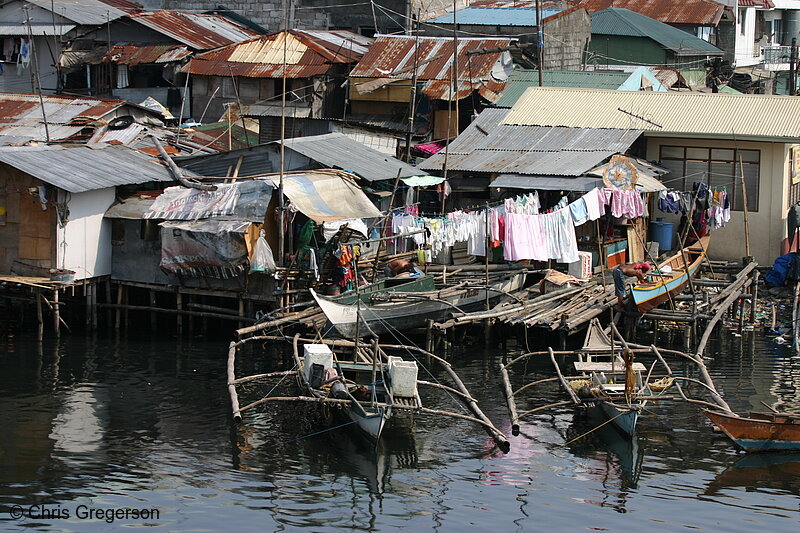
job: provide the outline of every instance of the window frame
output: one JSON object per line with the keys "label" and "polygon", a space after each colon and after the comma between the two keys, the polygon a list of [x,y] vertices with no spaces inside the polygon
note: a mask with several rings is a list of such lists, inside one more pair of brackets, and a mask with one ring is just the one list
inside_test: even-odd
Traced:
{"label": "window frame", "polygon": [[[736,206],[741,200],[740,164],[750,170],[755,169],[755,184],[748,182],[747,171],[745,175],[748,195],[747,200],[747,212],[759,212],[760,191],[761,149],[743,149],[731,147],[709,146],[693,146],[662,144],[659,148],[659,164],[665,168],[672,169],[675,165],[668,162],[681,162],[680,176],[676,171],[671,170],[666,181],[672,188],[688,191],[687,183],[701,181],[711,188],[726,187],[731,201],[731,211],[744,212],[744,206]],[[711,170],[715,165],[731,165],[734,173],[724,185],[720,185],[718,181],[720,174]],[[687,164],[706,163],[704,173],[701,177],[694,172],[687,172]],[[678,150],[682,151],[682,156],[664,155],[665,148],[669,150]],[[732,156],[724,158],[719,152],[732,152]],[[706,151],[705,157],[698,154],[702,151]],[[750,189],[755,189],[755,196],[751,193]],[[716,159],[714,151],[718,152]],[[691,150],[693,155],[688,155]],[[741,164],[739,159],[741,153]]]}

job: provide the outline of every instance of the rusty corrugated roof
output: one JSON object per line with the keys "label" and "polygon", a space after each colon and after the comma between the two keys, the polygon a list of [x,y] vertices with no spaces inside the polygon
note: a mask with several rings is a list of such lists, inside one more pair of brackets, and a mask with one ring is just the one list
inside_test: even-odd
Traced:
{"label": "rusty corrugated roof", "polygon": [[278,32],[196,55],[182,70],[197,75],[229,75],[258,78],[281,78],[284,74],[284,52],[286,57],[286,65],[285,74],[287,78],[303,78],[324,74],[330,70],[332,64],[353,62],[361,58],[366,51],[369,39],[347,31],[319,31],[291,30],[287,32]]}
{"label": "rusty corrugated roof", "polygon": [[102,59],[103,62],[110,62],[129,65],[166,63],[178,61],[192,54],[187,47],[183,45],[147,45],[143,46],[135,45],[115,45]]}
{"label": "rusty corrugated roof", "polygon": [[[585,8],[590,14],[610,7],[628,9],[667,24],[688,24],[712,26],[717,26],[725,10],[729,8],[722,4],[712,0],[684,0],[680,2],[665,0],[584,0],[579,5]],[[766,0],[752,0],[759,2]],[[744,5],[741,0],[739,5]]]}
{"label": "rusty corrugated roof", "polygon": [[259,34],[221,15],[211,14],[192,13],[174,10],[163,10],[154,12],[131,14],[131,19],[172,38],[196,50],[208,50],[248,40]]}
{"label": "rusty corrugated roof", "polygon": [[[434,99],[451,99],[451,76],[453,57],[453,39],[441,37],[421,37],[380,35],[351,73],[351,78],[383,78],[389,80],[412,79],[416,64],[417,79],[422,82],[427,81],[421,91]],[[458,80],[457,99],[464,98],[475,90],[491,101],[496,100],[506,81],[510,70],[504,69],[504,61],[510,65],[510,54],[497,49],[509,47],[514,39],[459,38],[457,51],[458,63]],[[358,85],[359,80],[351,80]]]}
{"label": "rusty corrugated roof", "polygon": [[[147,109],[120,99],[101,99],[86,97],[70,97],[50,95],[42,95],[50,137],[54,141],[68,138],[78,133],[88,124],[100,120],[123,106],[130,106],[143,110]],[[42,111],[37,94],[0,93],[0,144],[26,139],[44,140],[45,135]]]}

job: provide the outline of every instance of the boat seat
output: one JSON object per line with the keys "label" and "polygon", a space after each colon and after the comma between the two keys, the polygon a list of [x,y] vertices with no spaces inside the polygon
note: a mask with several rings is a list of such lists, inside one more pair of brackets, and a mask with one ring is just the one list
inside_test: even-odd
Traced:
{"label": "boat seat", "polygon": [[602,389],[609,392],[624,393],[625,388],[625,384],[623,383],[621,384],[602,384]]}
{"label": "boat seat", "polygon": [[[579,372],[598,372],[609,373],[613,372],[618,373],[624,373],[625,369],[624,364],[618,363],[614,365],[612,370],[612,362],[581,362],[579,361],[574,363],[575,370]],[[633,365],[633,370],[640,372],[645,371],[646,367],[642,363],[634,362]]]}

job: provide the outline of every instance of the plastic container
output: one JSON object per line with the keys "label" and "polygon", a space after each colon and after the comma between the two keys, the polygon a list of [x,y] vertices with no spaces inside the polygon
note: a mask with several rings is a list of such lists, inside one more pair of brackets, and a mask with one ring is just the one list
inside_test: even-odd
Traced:
{"label": "plastic container", "polygon": [[592,254],[589,252],[584,252],[582,251],[578,253],[579,260],[568,264],[568,274],[579,279],[589,279],[592,275]]}
{"label": "plastic container", "polygon": [[304,347],[304,362],[303,369],[306,380],[310,380],[312,367],[315,364],[322,365],[324,369],[333,368],[333,355],[329,347],[323,344],[306,344]]}
{"label": "plastic container", "polygon": [[393,395],[404,397],[415,397],[417,388],[416,385],[417,381],[418,371],[417,363],[414,361],[405,361],[401,358],[397,357],[389,357],[388,363],[389,371],[389,378],[391,382],[391,390]]}
{"label": "plastic container", "polygon": [[655,221],[650,221],[650,232],[651,240],[659,243],[659,248],[661,252],[669,250],[672,250],[673,232],[673,228],[674,224],[671,222],[665,222],[660,218]]}

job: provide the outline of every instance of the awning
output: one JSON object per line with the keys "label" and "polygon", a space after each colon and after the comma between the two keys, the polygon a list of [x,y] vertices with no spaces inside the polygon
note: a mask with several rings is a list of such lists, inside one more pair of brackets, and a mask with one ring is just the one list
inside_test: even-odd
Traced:
{"label": "awning", "polygon": [[572,178],[531,176],[515,174],[501,174],[491,183],[490,187],[537,190],[545,190],[568,191],[587,192],[596,187],[604,187],[602,179],[594,177],[582,177]]}
{"label": "awning", "polygon": [[414,176],[400,179],[407,185],[413,187],[418,187],[433,186],[442,183],[445,179],[442,177],[427,175],[421,176]]}
{"label": "awning", "polygon": [[[308,172],[308,173],[284,176],[284,193],[299,211],[317,223],[339,220],[359,218],[372,218],[381,216],[381,212],[372,203],[361,189],[352,181],[339,175]],[[273,182],[277,188],[279,177],[271,176]]]}
{"label": "awning", "polygon": [[[602,179],[602,170],[606,167],[603,165],[588,172],[594,176],[588,176],[573,178],[533,176],[514,174],[502,174],[491,183],[490,187],[535,190],[545,190],[587,192],[596,187],[602,188],[606,186]],[[656,177],[641,169],[636,184],[636,189],[642,192],[655,192],[668,189]]]}

